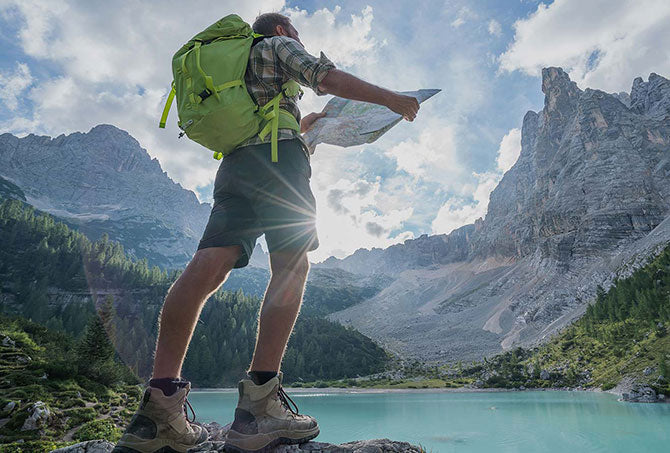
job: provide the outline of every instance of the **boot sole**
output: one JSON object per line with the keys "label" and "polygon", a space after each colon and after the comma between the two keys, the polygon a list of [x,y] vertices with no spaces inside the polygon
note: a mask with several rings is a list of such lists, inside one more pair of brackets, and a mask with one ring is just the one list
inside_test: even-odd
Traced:
{"label": "boot sole", "polygon": [[[300,438],[279,437],[271,441],[262,447],[255,449],[242,448],[241,446],[233,445],[227,437],[224,446],[224,452],[229,453],[270,453],[279,445],[292,445],[305,443],[315,438],[319,435],[320,431],[317,426],[315,431]],[[235,439],[238,440],[250,440],[257,436],[249,435],[245,435],[234,432],[234,435],[245,437],[242,439]]]}

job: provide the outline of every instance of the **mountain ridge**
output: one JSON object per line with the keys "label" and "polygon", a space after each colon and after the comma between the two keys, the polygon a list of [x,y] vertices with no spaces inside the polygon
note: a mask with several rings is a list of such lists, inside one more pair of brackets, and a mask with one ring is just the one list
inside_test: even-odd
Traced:
{"label": "mountain ridge", "polygon": [[41,210],[66,220],[94,239],[105,233],[122,243],[128,252],[137,257],[147,257],[150,263],[170,268],[184,266],[194,251],[209,214],[210,205],[199,202],[195,194],[172,180],[162,169],[157,159],[151,157],[130,134],[111,125],[94,126],[88,133],[77,132],[52,138],[30,134],[22,139],[7,133],[0,135],[0,176],[21,188],[28,203]]}
{"label": "mountain ridge", "polygon": [[[630,96],[630,107],[626,105],[627,96],[590,89],[580,90],[561,68],[546,68],[542,71],[545,106],[540,112],[529,111],[523,119],[521,155],[491,194],[487,216],[446,236],[428,236],[380,251],[360,251],[343,260],[330,259],[324,265],[349,270],[390,273],[397,280],[375,297],[329,317],[356,328],[398,353],[420,359],[442,361],[479,358],[519,345],[526,346],[540,342],[581,315],[599,284],[607,286],[633,262],[643,263],[670,240],[670,185],[667,180],[670,173],[670,81],[653,73],[647,82],[635,79]],[[441,255],[441,245],[465,234],[464,247]],[[406,252],[408,263],[397,265],[394,258]],[[366,260],[387,261],[366,267]]]}

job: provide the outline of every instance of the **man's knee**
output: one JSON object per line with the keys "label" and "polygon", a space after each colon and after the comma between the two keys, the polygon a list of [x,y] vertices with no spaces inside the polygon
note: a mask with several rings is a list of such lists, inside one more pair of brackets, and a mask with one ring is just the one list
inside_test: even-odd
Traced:
{"label": "man's knee", "polygon": [[309,272],[310,266],[306,253],[276,252],[271,254],[270,258],[272,275],[275,276],[292,276],[301,280],[305,280]]}
{"label": "man's knee", "polygon": [[242,251],[240,246],[233,246],[229,247],[215,247],[202,249],[197,251],[182,275],[185,278],[210,292],[216,290],[226,278],[241,255]]}

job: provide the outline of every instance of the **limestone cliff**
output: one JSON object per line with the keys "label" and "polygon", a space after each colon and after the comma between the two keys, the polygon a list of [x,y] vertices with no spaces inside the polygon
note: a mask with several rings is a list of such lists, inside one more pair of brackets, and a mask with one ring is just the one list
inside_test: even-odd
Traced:
{"label": "limestone cliff", "polygon": [[330,317],[353,326],[392,349],[406,355],[440,361],[475,359],[518,345],[536,344],[580,315],[600,284],[607,288],[614,278],[628,273],[662,248],[670,238],[670,81],[653,73],[647,82],[636,78],[630,94],[609,94],[599,90],[578,88],[560,68],[545,68],[542,73],[542,89],[545,95],[544,110],[525,114],[522,130],[522,149],[517,162],[505,175],[492,193],[486,217],[447,235],[423,237],[385,250],[359,251],[344,260],[329,259],[322,265],[365,273],[378,272],[394,275],[395,281],[374,298],[334,314]]}

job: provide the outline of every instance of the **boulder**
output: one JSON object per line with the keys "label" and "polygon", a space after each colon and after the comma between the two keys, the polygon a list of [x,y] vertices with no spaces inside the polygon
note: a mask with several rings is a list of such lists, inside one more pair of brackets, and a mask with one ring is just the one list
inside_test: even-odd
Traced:
{"label": "boulder", "polygon": [[201,425],[206,428],[209,433],[209,437],[208,440],[213,441],[223,441],[227,432],[232,424],[232,423],[226,424],[228,425],[222,426],[216,422],[208,423]]}
{"label": "boulder", "polygon": [[2,411],[5,415],[9,415],[13,411],[17,404],[15,401],[10,401],[3,407]]}
{"label": "boulder", "polygon": [[47,423],[51,414],[51,413],[45,402],[38,401],[33,403],[29,411],[30,415],[26,419],[22,427],[21,426],[21,431],[26,431],[38,429]]}
{"label": "boulder", "polygon": [[632,388],[629,392],[623,393],[621,399],[622,401],[633,402],[652,403],[659,402],[661,399],[657,395],[655,390],[650,387],[646,386],[637,386]]}
{"label": "boulder", "polygon": [[547,380],[551,379],[550,378],[550,373],[546,370],[542,369],[540,373],[540,379]]}

